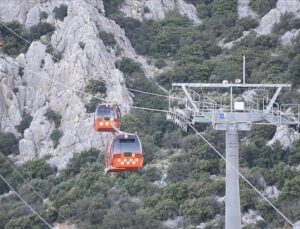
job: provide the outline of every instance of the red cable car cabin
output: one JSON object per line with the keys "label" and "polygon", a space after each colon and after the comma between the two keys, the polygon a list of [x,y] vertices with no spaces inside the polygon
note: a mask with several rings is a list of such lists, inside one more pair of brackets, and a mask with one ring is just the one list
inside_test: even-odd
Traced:
{"label": "red cable car cabin", "polygon": [[120,111],[117,105],[103,104],[101,104],[97,106],[97,107],[94,118],[94,129],[98,132],[114,132],[116,127],[117,130],[118,129],[120,124]]}
{"label": "red cable car cabin", "polygon": [[1,32],[0,30],[0,47],[3,47],[4,42],[2,33]]}
{"label": "red cable car cabin", "polygon": [[118,134],[114,137],[112,139],[108,145],[107,150],[105,157],[106,165],[106,172],[113,172],[136,171],[142,168],[143,162],[142,146],[140,140],[138,136],[134,134],[127,134],[121,133],[123,134]]}

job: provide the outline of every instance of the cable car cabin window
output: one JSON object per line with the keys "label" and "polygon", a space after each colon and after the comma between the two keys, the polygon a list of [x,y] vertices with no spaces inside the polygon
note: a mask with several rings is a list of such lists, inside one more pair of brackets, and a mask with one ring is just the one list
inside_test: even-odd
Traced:
{"label": "cable car cabin window", "polygon": [[101,117],[114,118],[114,112],[110,109],[112,108],[104,107],[100,107],[102,108],[98,108],[97,111],[96,115],[97,117]]}
{"label": "cable car cabin window", "polygon": [[129,155],[127,156],[132,156],[127,153],[139,152],[141,151],[140,146],[140,145],[137,139],[119,139],[114,142],[113,152],[116,153],[124,152],[125,153]]}

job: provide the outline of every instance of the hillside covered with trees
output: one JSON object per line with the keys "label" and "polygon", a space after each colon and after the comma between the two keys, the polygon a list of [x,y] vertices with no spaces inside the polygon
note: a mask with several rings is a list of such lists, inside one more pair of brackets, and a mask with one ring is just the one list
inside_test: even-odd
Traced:
{"label": "hillside covered with trees", "polygon": [[[192,131],[185,132],[166,120],[165,113],[134,110],[122,117],[122,130],[130,132],[137,131],[142,141],[145,160],[144,167],[140,171],[108,175],[104,174],[104,151],[94,148],[76,153],[64,169],[59,170],[47,163],[47,156],[16,165],[14,158],[18,153],[18,141],[23,138],[24,130],[28,128],[33,118],[27,114],[17,127],[20,137],[8,132],[0,133],[0,172],[27,202],[43,216],[52,225],[60,224],[73,225],[77,228],[103,229],[136,228],[204,228],[209,229],[224,228],[225,162]],[[120,57],[114,64],[124,75],[126,87],[159,94],[167,94],[157,84],[169,90],[172,82],[221,82],[225,79],[232,82],[242,74],[242,56],[246,55],[247,63],[246,75],[248,83],[292,83],[292,90],[285,91],[279,99],[283,103],[300,103],[300,95],[298,89],[300,85],[300,36],[296,37],[289,45],[282,45],[281,36],[292,29],[300,30],[300,20],[292,13],[283,14],[270,35],[258,35],[253,29],[259,25],[260,18],[276,6],[276,1],[250,0],[249,6],[257,14],[257,18],[249,17],[239,19],[237,10],[238,0],[185,0],[195,6],[202,23],[197,25],[187,18],[175,12],[170,12],[165,19],[140,21],[126,16],[120,10],[124,0],[104,0],[105,16],[119,25],[125,32],[137,54],[145,57],[149,65],[156,66],[155,78],[147,78],[142,65],[129,57]],[[240,134],[240,155],[241,173],[277,207],[294,222],[300,221],[300,140],[295,141],[289,148],[283,148],[279,141],[272,145],[267,145],[276,131],[276,126],[254,126],[251,131]],[[291,228],[246,182],[240,180],[241,204],[244,228],[250,229],[281,228]],[[0,179],[0,229],[39,228],[48,227],[36,216],[13,194],[7,194],[10,188]],[[30,41],[38,40],[42,35],[51,36],[56,28],[50,24],[42,22],[28,29],[18,22],[14,21],[5,24]],[[6,39],[1,52],[13,57],[27,51],[28,44],[0,26]],[[166,99],[132,91],[133,105],[167,110],[168,103]],[[197,129],[224,155],[225,144],[223,132],[213,130],[209,125],[199,125]],[[44,117],[56,127],[50,135],[55,149],[64,133],[61,130],[61,115],[49,109]],[[107,90],[104,84],[91,80],[84,91],[105,97]],[[117,38],[111,33],[103,32],[98,35],[108,49],[118,50]],[[92,113],[99,101],[92,99],[85,104],[86,113]],[[56,20],[63,20],[66,15],[66,9],[62,6],[55,11]],[[47,52],[53,54],[55,58],[61,59],[63,55],[48,45]],[[237,40],[231,49],[220,46],[220,41],[226,43]],[[267,190],[274,187],[277,192],[272,196]],[[27,180],[30,186],[21,178],[14,168]],[[250,30],[246,37],[242,32]],[[43,198],[33,191],[31,185]],[[245,220],[250,215],[253,219]]]}

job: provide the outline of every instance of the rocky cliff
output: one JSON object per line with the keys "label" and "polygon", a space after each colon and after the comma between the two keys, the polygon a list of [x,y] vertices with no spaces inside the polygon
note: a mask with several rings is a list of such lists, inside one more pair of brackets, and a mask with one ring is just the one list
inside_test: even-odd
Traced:
{"label": "rocky cliff", "polygon": [[[259,25],[254,29],[250,31],[244,31],[243,36],[233,41],[224,44],[224,40],[221,40],[219,44],[221,47],[231,49],[235,43],[241,41],[241,39],[247,36],[251,31],[256,33],[258,36],[263,35],[268,35],[272,33],[272,29],[275,24],[280,22],[280,18],[283,14],[288,13],[293,13],[297,18],[300,17],[300,0],[278,0],[276,7],[268,12],[259,19]],[[250,17],[255,18],[259,18],[256,14],[249,6],[249,0],[238,0],[238,10],[239,18]],[[284,45],[288,45],[291,43],[292,39],[296,38],[300,30],[294,29],[286,32],[281,38],[282,44]]]}
{"label": "rocky cliff", "polygon": [[[79,93],[50,81],[52,79],[68,87],[84,91],[86,85],[92,77],[106,82],[107,92],[106,101],[117,101],[124,105],[121,112],[126,113],[132,103],[132,99],[125,86],[123,73],[115,67],[115,61],[123,57],[128,57],[140,63],[147,77],[152,78],[155,72],[155,68],[147,63],[146,59],[135,52],[125,34],[124,30],[112,20],[106,17],[103,2],[99,0],[46,1],[30,0],[23,1],[17,0],[9,0],[8,2],[0,1],[0,19],[7,22],[17,20],[28,28],[43,20],[54,25],[56,29],[50,40],[44,39],[33,42],[26,53],[20,55],[15,58],[7,57],[0,59],[0,78],[1,82],[0,105],[1,118],[0,123],[1,131],[7,131],[12,132],[21,137],[15,128],[21,121],[24,114],[29,114],[34,117],[31,124],[24,134],[24,138],[20,140],[19,147],[20,153],[19,157],[21,161],[38,157],[51,156],[49,161],[59,167],[63,167],[74,152],[78,152],[91,147],[103,148],[110,136],[96,134],[91,127],[93,122],[93,114],[86,113],[85,105],[91,99],[87,96]],[[202,22],[198,17],[195,6],[187,3],[182,0],[129,1],[125,0],[120,10],[127,16],[142,20],[154,19],[158,20],[162,19],[170,12],[176,11],[192,20],[196,25]],[[300,4],[298,0],[278,0],[275,10],[273,9],[260,19],[259,26],[254,30],[259,34],[268,34],[284,12],[292,12],[299,16]],[[50,109],[62,115],[60,130],[64,133],[58,146],[54,149],[50,135],[55,126],[43,115]],[[238,13],[240,18],[258,16],[250,9],[248,0],[238,0]],[[114,34],[118,48],[107,48],[99,36],[101,31]],[[53,9],[63,3],[68,5],[68,12],[63,21],[56,20],[53,14]],[[49,44],[60,52],[62,57],[61,61],[55,61],[46,50]],[[299,31],[290,31],[283,36],[283,43],[287,44]],[[222,46],[228,48],[234,46],[233,41]],[[49,16],[45,19],[40,18],[43,11]],[[24,70],[19,66],[25,66]]]}
{"label": "rocky cliff", "polygon": [[197,13],[195,6],[191,4],[187,4],[184,0],[141,0],[143,1],[137,0],[125,0],[125,1],[121,10],[126,16],[134,18],[140,20],[146,19],[150,19],[157,20],[164,19],[168,13],[173,12],[177,12],[182,15],[188,18],[196,24],[201,24],[201,20],[198,18]]}
{"label": "rocky cliff", "polygon": [[[29,127],[24,133],[24,138],[20,140],[19,145],[20,154],[18,158],[22,161],[39,157],[50,156],[49,162],[60,168],[66,164],[74,152],[78,152],[91,147],[103,148],[110,134],[97,134],[92,130],[93,114],[86,114],[85,104],[91,99],[87,96],[61,86],[61,84],[74,89],[83,91],[89,80],[95,78],[106,81],[107,93],[106,101],[116,101],[123,105],[122,112],[127,113],[132,102],[132,98],[125,87],[123,74],[115,66],[115,61],[123,57],[128,57],[140,63],[147,77],[152,77],[154,73],[154,67],[148,65],[145,58],[136,54],[124,32],[115,22],[106,17],[102,0],[45,1],[29,0],[24,1],[12,0],[8,2],[0,1],[0,20],[7,22],[17,20],[28,28],[38,23],[42,20],[55,25],[55,31],[50,40],[44,39],[32,43],[27,52],[15,58],[7,57],[0,59],[1,98],[0,103],[1,118],[0,123],[1,131],[7,131],[12,132],[21,137],[14,127],[20,123],[24,114],[29,114],[34,118]],[[170,1],[157,1],[158,6],[151,1],[145,1],[141,3],[150,8],[150,12],[146,18],[161,19],[167,12],[176,10],[180,13],[187,16],[196,23],[200,23],[194,6],[183,1]],[[62,115],[60,129],[63,135],[57,148],[53,147],[50,135],[55,126],[44,115],[50,109]],[[99,36],[101,31],[113,34],[116,40],[119,49],[107,48]],[[53,9],[63,3],[68,5],[67,15],[62,22],[54,18]],[[135,14],[133,8],[139,1],[125,1],[122,10],[129,16],[140,18],[139,14]],[[49,44],[60,53],[62,57],[61,61],[56,61],[46,50]],[[42,11],[48,15],[47,19],[41,19]],[[49,79],[59,82],[59,84],[49,81]],[[25,67],[24,71],[21,66]]]}

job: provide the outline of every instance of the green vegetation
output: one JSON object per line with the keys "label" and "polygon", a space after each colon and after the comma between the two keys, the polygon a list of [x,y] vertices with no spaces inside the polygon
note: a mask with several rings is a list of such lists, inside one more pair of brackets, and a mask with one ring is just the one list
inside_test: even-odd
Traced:
{"label": "green vegetation", "polygon": [[250,0],[250,7],[255,11],[261,15],[263,15],[270,11],[271,9],[276,7],[277,0],[267,0],[269,1],[261,0]]}
{"label": "green vegetation", "polygon": [[86,111],[87,113],[91,113],[95,112],[96,108],[99,103],[101,103],[101,100],[97,98],[93,98],[95,97],[91,98],[88,104],[85,104]]}
{"label": "green vegetation", "polygon": [[94,95],[98,93],[103,94],[105,94],[107,89],[106,88],[105,84],[104,82],[99,80],[91,79],[87,85],[86,84],[85,90],[86,92]]}
{"label": "green vegetation", "polygon": [[144,14],[150,13],[151,11],[149,7],[145,6],[144,5],[143,10]]}
{"label": "green vegetation", "polygon": [[16,153],[18,149],[18,141],[14,134],[12,133],[0,133],[0,152],[1,152],[6,155],[13,154],[11,153]]}
{"label": "green vegetation", "polygon": [[243,31],[247,31],[254,28],[258,26],[258,22],[254,19],[250,17],[248,17],[236,21],[235,26],[231,29],[229,31],[226,36],[225,42],[227,42],[235,40],[243,36]]}
{"label": "green vegetation", "polygon": [[[36,25],[32,26],[29,30],[25,29],[24,25],[23,25],[16,21],[11,21],[13,22],[3,23],[10,29],[8,29],[2,25],[0,25],[0,31],[2,32],[4,39],[3,52],[8,55],[15,57],[21,53],[26,53],[29,46],[29,45],[27,41],[31,42],[34,40],[40,39],[41,36],[46,34],[50,34],[55,30],[54,26],[50,24],[45,22],[41,22]],[[12,30],[20,36],[17,36],[9,30]]]}
{"label": "green vegetation", "polygon": [[[87,85],[86,84],[85,90],[86,92],[101,98],[104,98],[106,95],[106,91],[107,91],[105,83],[102,81],[91,79]],[[85,104],[85,106],[87,113],[91,113],[95,112],[97,105],[102,102],[101,101],[100,99],[94,97],[92,98],[91,98],[89,103],[87,104]]]}
{"label": "green vegetation", "polygon": [[63,132],[62,131],[58,129],[54,129],[51,133],[50,135],[50,139],[51,139],[53,143],[53,147],[56,148],[57,148],[58,144],[59,146],[59,141],[62,136],[63,136]]}
{"label": "green vegetation", "polygon": [[47,119],[50,122],[54,122],[55,126],[55,128],[59,128],[60,126],[62,117],[61,114],[58,113],[50,109],[48,109],[46,113],[44,115]]}
{"label": "green vegetation", "polygon": [[36,25],[32,26],[30,29],[30,35],[32,40],[35,40],[40,39],[41,36],[46,34],[51,33],[55,30],[55,27],[52,25],[46,22],[41,22]]}
{"label": "green vegetation", "polygon": [[299,18],[295,18],[295,15],[292,13],[284,13],[280,18],[280,22],[276,24],[273,26],[273,30],[272,32],[279,35],[283,35],[284,33],[293,29],[299,29],[300,27],[300,20]]}
{"label": "green vegetation", "polygon": [[48,18],[48,14],[44,11],[43,10],[40,14],[40,16],[41,20],[46,19]]}
{"label": "green vegetation", "polygon": [[[125,83],[128,88],[142,90],[154,93],[163,94],[163,93],[157,86],[154,82],[146,78],[145,74],[141,67],[139,63],[137,63],[132,60],[128,58],[124,58],[119,61],[118,60],[115,64],[118,69],[124,73],[125,79]],[[144,94],[141,94],[137,92],[133,92],[133,93],[138,95],[134,101],[136,105],[140,105],[144,106],[155,107],[158,109],[165,107],[167,101],[166,100],[162,100],[156,97],[150,97]]]}
{"label": "green vegetation", "polygon": [[61,21],[63,21],[66,16],[67,16],[68,10],[68,6],[64,4],[62,4],[58,7],[55,7],[53,10],[54,16],[55,18]]}
{"label": "green vegetation", "polygon": [[[18,37],[9,30],[7,29],[2,25],[0,25],[0,31],[1,31],[4,38],[3,52],[8,55],[12,56],[16,56],[20,54],[21,53],[26,52],[29,46],[26,42],[26,41],[19,37]],[[28,38],[28,34],[25,29],[23,25],[16,21],[11,21],[13,22],[4,23],[7,27],[23,37]]]}
{"label": "green vegetation", "polygon": [[174,55],[179,48],[181,43],[183,42],[187,36],[185,34],[189,29],[185,27],[191,27],[192,23],[187,19],[181,17],[177,15],[172,15],[165,20],[161,22],[147,21],[143,23],[135,19],[120,16],[115,19],[120,26],[125,29],[126,35],[131,41],[132,45],[138,53],[143,55],[147,54],[155,56],[160,56],[164,57]]}
{"label": "green vegetation", "polygon": [[124,1],[125,0],[103,0],[103,4],[105,9],[105,13],[106,17],[112,18],[115,17],[115,16],[120,14],[119,9],[119,8]]}
{"label": "green vegetation", "polygon": [[16,126],[17,131],[23,135],[25,130],[28,128],[29,128],[30,125],[32,121],[33,117],[31,115],[27,114],[28,115],[25,115],[23,119],[22,119],[20,124]]}
{"label": "green vegetation", "polygon": [[167,63],[162,59],[158,59],[155,63],[155,67],[158,67],[156,68],[161,69],[167,66]]}
{"label": "green vegetation", "polygon": [[214,1],[212,5],[212,16],[228,16],[228,14],[235,14],[237,9],[237,1],[235,0],[217,0],[219,1]]}
{"label": "green vegetation", "polygon": [[112,33],[108,33],[104,31],[103,31],[99,33],[100,38],[103,42],[106,47],[115,47],[117,43],[113,34]]}
{"label": "green vegetation", "polygon": [[62,59],[62,53],[55,49],[52,45],[53,44],[48,44],[46,49],[46,53],[49,53],[52,57],[53,61],[56,63]]}
{"label": "green vegetation", "polygon": [[[104,175],[104,154],[94,148],[74,155],[66,168],[57,175],[55,170],[41,160],[26,163],[18,167],[33,186],[52,202],[57,209],[79,228],[165,228],[162,221],[182,218],[179,227],[186,228],[193,228],[203,222],[207,223],[206,228],[223,228],[224,202],[218,201],[225,196],[225,164],[211,148],[203,143],[199,137],[190,132],[184,133],[171,123],[165,120],[165,114],[133,109],[131,113],[122,117],[121,126],[123,131],[133,132],[137,131],[142,141],[145,160],[145,165],[141,171],[134,173],[125,173],[112,176]],[[156,77],[157,82],[168,88],[171,82],[221,82],[225,79],[231,82],[240,77],[242,70],[241,57],[246,53],[247,63],[247,83],[270,82],[292,82],[298,89],[300,81],[300,36],[295,39],[290,46],[284,47],[279,43],[279,35],[291,28],[298,28],[298,21],[288,14],[282,16],[281,22],[274,26],[274,35],[261,36],[251,33],[240,41],[231,50],[222,49],[217,45],[220,40],[231,41],[240,37],[244,30],[250,30],[257,26],[257,21],[247,18],[238,20],[235,0],[187,0],[195,5],[204,24],[195,25],[187,19],[171,12],[163,21],[140,21],[124,17],[118,10],[124,0],[103,1],[107,16],[114,19],[125,31],[137,53],[148,56],[156,67],[166,71]],[[300,164],[300,139],[289,149],[283,149],[279,142],[271,146],[265,146],[275,133],[275,128],[268,126],[254,126],[251,131],[241,135],[240,156],[241,171],[260,191],[264,191],[265,186],[276,186],[280,192],[278,199],[269,199],[294,222],[299,221],[300,209],[300,188],[299,171],[294,168]],[[7,228],[32,227],[43,228],[42,223],[29,213],[18,199],[13,196],[8,196],[0,199],[0,224]],[[253,208],[266,220],[246,228],[284,228],[284,222],[245,182],[241,181],[241,202],[242,214]],[[114,65],[124,73],[126,87],[160,94],[164,94],[153,80],[147,79],[141,65],[128,58],[120,58]],[[0,173],[7,178],[12,185],[51,223],[64,221],[36,196],[14,173],[5,160],[0,157]],[[134,105],[162,109],[168,106],[166,99],[133,92]],[[204,125],[199,127],[204,135],[220,152],[224,152],[224,133],[214,130],[208,126]],[[55,148],[63,134],[59,129],[62,116],[50,110],[44,116],[57,127],[50,135]],[[105,84],[92,79],[84,90],[98,96],[106,96]],[[274,1],[265,1],[251,0],[251,6],[262,14],[274,6]],[[290,103],[299,103],[299,93],[291,89],[280,97],[281,102]],[[100,33],[100,37],[106,46],[116,46],[115,38],[110,33]],[[16,143],[11,135],[3,146],[7,155],[11,153]],[[99,100],[93,97],[87,106],[87,112],[94,112]],[[0,180],[0,195],[10,190]],[[20,124],[24,129],[29,124],[28,120]],[[48,51],[53,52],[53,48],[49,46]],[[20,76],[23,70],[19,68]],[[167,62],[169,67],[164,69]],[[84,44],[79,46],[84,49]]]}

